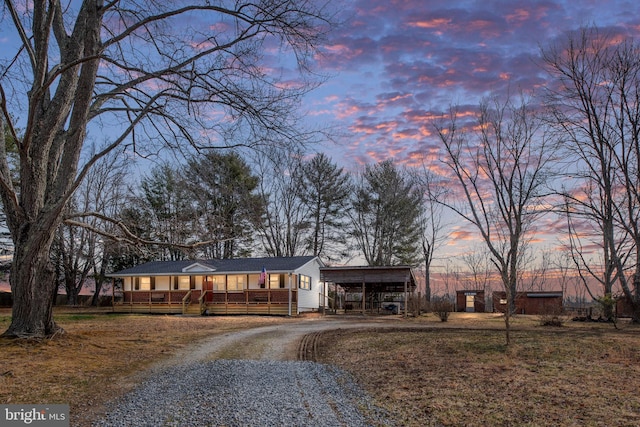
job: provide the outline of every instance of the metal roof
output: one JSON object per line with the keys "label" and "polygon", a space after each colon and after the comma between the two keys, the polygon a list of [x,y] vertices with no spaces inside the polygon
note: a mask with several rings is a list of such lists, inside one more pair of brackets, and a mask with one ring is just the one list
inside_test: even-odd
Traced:
{"label": "metal roof", "polygon": [[408,291],[416,288],[416,279],[410,266],[343,266],[341,267],[320,267],[320,280],[333,283],[347,289],[361,289],[363,284],[372,290],[387,292],[402,292],[406,283]]}
{"label": "metal roof", "polygon": [[145,276],[180,275],[207,275],[241,273],[260,273],[263,268],[269,273],[285,273],[295,271],[316,258],[312,256],[298,256],[294,257],[274,257],[200,260],[162,261],[153,261],[106,275],[112,277]]}

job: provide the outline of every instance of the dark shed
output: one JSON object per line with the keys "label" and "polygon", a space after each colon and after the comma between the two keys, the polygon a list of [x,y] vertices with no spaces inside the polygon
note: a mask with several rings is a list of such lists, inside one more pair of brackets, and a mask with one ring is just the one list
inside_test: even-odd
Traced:
{"label": "dark shed", "polygon": [[485,312],[485,290],[457,290],[456,293],[456,310],[459,312]]}
{"label": "dark shed", "polygon": [[[516,305],[515,314],[532,314],[536,315],[558,313],[562,312],[563,306],[563,293],[559,291],[543,292],[545,291],[537,291],[533,292],[519,292],[516,294],[515,307]],[[493,302],[494,312],[505,312],[507,304],[506,296],[506,292],[493,292]]]}

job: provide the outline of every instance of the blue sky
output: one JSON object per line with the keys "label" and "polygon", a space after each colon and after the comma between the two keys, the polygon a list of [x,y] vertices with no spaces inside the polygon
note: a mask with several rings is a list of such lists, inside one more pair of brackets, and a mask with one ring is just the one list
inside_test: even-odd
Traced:
{"label": "blue sky", "polygon": [[[453,104],[476,106],[483,96],[505,94],[507,90],[532,92],[544,86],[546,77],[537,63],[540,49],[570,31],[585,25],[596,25],[606,31],[637,37],[640,33],[640,3],[635,0],[489,0],[485,1],[427,0],[329,0],[337,7],[342,25],[330,33],[326,44],[320,47],[323,55],[316,57],[315,70],[329,79],[306,97],[303,108],[312,127],[335,127],[339,132],[338,144],[327,143],[316,149],[325,151],[346,167],[393,158],[402,163],[418,164],[429,149],[436,147],[431,120]],[[6,34],[0,26],[0,57],[10,62],[18,41],[15,33]],[[10,16],[0,8],[2,26],[10,26]],[[282,72],[283,63],[273,64],[277,72]],[[279,51],[271,59],[281,60]],[[20,10],[25,3],[18,1]]]}

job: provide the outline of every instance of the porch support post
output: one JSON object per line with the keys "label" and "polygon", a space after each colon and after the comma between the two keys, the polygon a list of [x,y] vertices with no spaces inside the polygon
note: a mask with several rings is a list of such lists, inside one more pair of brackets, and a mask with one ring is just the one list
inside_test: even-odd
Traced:
{"label": "porch support post", "polygon": [[362,286],[362,315],[365,315],[366,311],[365,312],[366,302],[366,288],[365,283],[366,283],[363,279]]}
{"label": "porch support post", "polygon": [[407,285],[407,281],[405,278],[404,285],[404,316],[405,318],[408,317],[407,309],[408,307],[408,294]]}
{"label": "porch support post", "polygon": [[293,273],[289,272],[288,277],[288,316],[292,316],[292,274]]}

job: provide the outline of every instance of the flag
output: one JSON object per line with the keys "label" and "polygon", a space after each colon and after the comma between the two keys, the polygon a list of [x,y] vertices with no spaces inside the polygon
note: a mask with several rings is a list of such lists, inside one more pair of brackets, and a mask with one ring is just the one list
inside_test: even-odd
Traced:
{"label": "flag", "polygon": [[263,287],[266,283],[267,274],[266,269],[263,265],[262,271],[259,278],[259,285]]}

